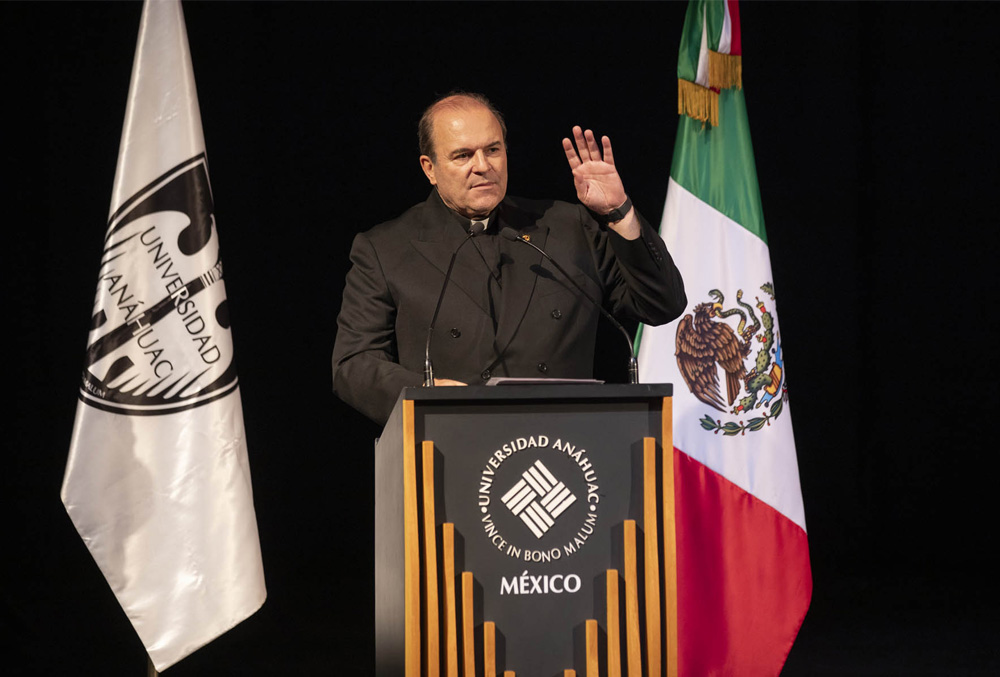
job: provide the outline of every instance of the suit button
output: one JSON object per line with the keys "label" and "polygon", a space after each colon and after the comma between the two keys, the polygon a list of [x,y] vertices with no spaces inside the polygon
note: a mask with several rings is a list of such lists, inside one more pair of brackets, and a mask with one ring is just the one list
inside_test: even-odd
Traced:
{"label": "suit button", "polygon": [[453,328],[450,330],[450,334],[453,338],[457,338],[461,336],[461,332],[458,328]]}
{"label": "suit button", "polygon": [[547,365],[543,362],[540,362],[536,365],[539,372],[545,374],[543,373],[547,373],[548,369]]}
{"label": "suit button", "polygon": [[481,378],[483,381],[487,381],[491,378],[491,373],[489,369],[485,369],[481,374]]}
{"label": "suit button", "polygon": [[557,320],[561,318],[562,314],[560,310],[559,309],[555,309],[551,311],[551,317]]}

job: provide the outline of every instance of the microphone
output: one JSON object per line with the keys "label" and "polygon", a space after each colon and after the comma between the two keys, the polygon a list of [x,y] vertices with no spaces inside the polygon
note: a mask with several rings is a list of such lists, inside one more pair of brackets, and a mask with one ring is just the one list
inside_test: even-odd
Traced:
{"label": "microphone", "polygon": [[521,242],[537,251],[547,260],[552,263],[563,276],[606,318],[622,333],[629,347],[629,384],[639,384],[637,359],[635,355],[633,342],[624,326],[599,303],[594,299],[564,270],[562,266],[538,246],[526,239],[510,226],[501,229],[500,235],[508,240]]}
{"label": "microphone", "polygon": [[452,254],[439,295],[435,309],[428,329],[425,350],[424,380],[423,387],[434,387],[434,381],[433,368],[430,357],[431,338],[442,303],[459,250],[476,235],[480,234],[486,230],[486,222],[475,221],[471,224],[469,233]]}

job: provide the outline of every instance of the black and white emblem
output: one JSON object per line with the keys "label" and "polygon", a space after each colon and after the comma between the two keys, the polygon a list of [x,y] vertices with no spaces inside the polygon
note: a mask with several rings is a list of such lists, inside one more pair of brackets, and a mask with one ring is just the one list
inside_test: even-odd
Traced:
{"label": "black and white emblem", "polygon": [[199,155],[171,170],[129,199],[111,218],[102,259],[80,396],[85,403],[104,410],[133,415],[167,414],[199,406],[231,393],[237,386],[227,306],[205,155]]}

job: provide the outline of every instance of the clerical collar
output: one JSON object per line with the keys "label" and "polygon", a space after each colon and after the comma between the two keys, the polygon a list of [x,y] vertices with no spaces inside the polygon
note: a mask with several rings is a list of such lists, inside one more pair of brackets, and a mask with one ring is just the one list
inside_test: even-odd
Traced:
{"label": "clerical collar", "polygon": [[485,223],[486,229],[482,232],[492,234],[496,230],[494,225],[495,221],[496,210],[494,209],[488,216],[481,218],[477,218],[471,219],[458,215],[461,219],[464,228],[467,233],[471,231],[472,223]]}
{"label": "clerical collar", "polygon": [[435,187],[432,191],[438,202],[449,212],[451,216],[463,229],[466,233],[470,232],[472,222],[485,222],[487,226],[486,233],[495,233],[498,228],[494,225],[496,222],[496,217],[500,209],[500,205],[494,208],[486,217],[482,218],[471,219],[461,214],[447,205],[443,200]]}

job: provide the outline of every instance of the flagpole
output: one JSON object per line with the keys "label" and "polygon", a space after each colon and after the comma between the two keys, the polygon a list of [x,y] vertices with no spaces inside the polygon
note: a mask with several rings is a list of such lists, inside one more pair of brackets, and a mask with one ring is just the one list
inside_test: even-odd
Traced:
{"label": "flagpole", "polygon": [[159,673],[158,673],[153,664],[151,658],[147,657],[147,670],[146,677],[159,677]]}

